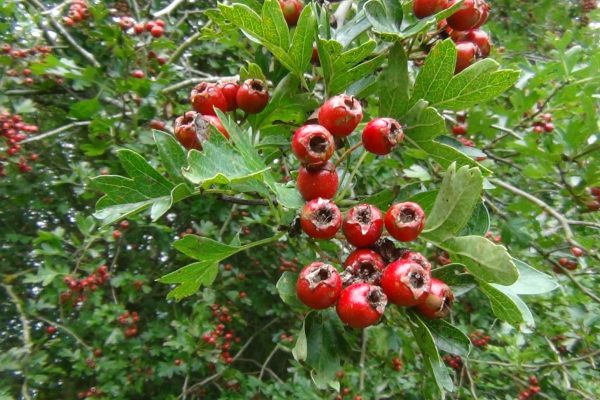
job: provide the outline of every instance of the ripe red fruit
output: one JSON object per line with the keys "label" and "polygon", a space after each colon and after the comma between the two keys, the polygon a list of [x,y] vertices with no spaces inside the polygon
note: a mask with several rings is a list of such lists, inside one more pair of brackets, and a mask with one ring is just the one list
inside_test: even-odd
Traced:
{"label": "ripe red fruit", "polygon": [[431,276],[429,271],[419,264],[406,259],[400,259],[388,265],[384,272],[381,279],[381,286],[389,301],[399,306],[410,307],[422,303],[426,298],[431,287]]}
{"label": "ripe red fruit", "polygon": [[420,314],[430,319],[443,318],[449,314],[454,298],[452,291],[446,283],[436,278],[431,278],[431,287],[425,301],[417,305],[416,307]]}
{"label": "ripe red fruit", "polygon": [[160,130],[164,130],[166,129],[166,125],[164,121],[158,120],[151,120],[149,124],[149,126],[153,129]]}
{"label": "ripe red fruit", "polygon": [[404,133],[399,123],[395,120],[391,118],[376,118],[367,124],[362,133],[362,142],[365,149],[370,152],[379,155],[385,155],[390,153],[396,145],[402,142],[404,138]]}
{"label": "ripe red fruit", "polygon": [[465,125],[463,124],[457,124],[452,127],[452,133],[457,136],[464,135],[467,133],[467,129]]}
{"label": "ripe red fruit", "polygon": [[267,105],[269,98],[268,88],[265,83],[259,79],[249,79],[244,81],[237,92],[236,99],[237,106],[244,111],[251,114],[255,114],[261,112]]}
{"label": "ripe red fruit", "polygon": [[424,228],[425,222],[425,215],[422,209],[418,204],[411,202],[406,202],[402,203],[396,203],[389,208],[385,216],[385,226],[389,234],[396,239],[402,242],[408,242],[416,239]]}
{"label": "ripe red fruit", "polygon": [[327,129],[320,125],[310,124],[312,125],[305,125],[296,130],[293,136],[291,145],[292,151],[302,164],[309,167],[318,167],[324,165],[331,157],[335,149],[335,145],[333,137]]}
{"label": "ripe red fruit", "polygon": [[475,30],[468,31],[465,36],[463,40],[474,43],[478,48],[480,57],[485,58],[489,56],[491,49],[491,45],[490,41],[489,36],[486,32],[480,29],[473,29]]}
{"label": "ripe red fruit", "polygon": [[431,269],[431,264],[428,259],[421,254],[421,253],[413,251],[407,251],[402,255],[401,259],[407,261],[421,265],[425,270],[430,271]]}
{"label": "ripe red fruit", "polygon": [[218,88],[219,87],[223,93],[227,101],[228,106],[226,111],[235,111],[237,108],[237,103],[236,99],[237,93],[240,87],[236,82],[230,81],[232,82],[222,82],[218,84]]}
{"label": "ripe red fruit", "polygon": [[55,326],[50,325],[50,326],[46,327],[48,328],[46,329],[48,334],[51,335],[55,333],[56,333],[57,329]]}
{"label": "ripe red fruit", "polygon": [[159,26],[163,28],[167,25],[166,24],[163,20],[159,19],[156,19],[154,22],[156,26]]}
{"label": "ripe red fruit", "polygon": [[383,216],[380,210],[375,206],[368,204],[361,204],[351,208],[347,213],[342,226],[344,234],[349,243],[357,247],[368,247],[374,244],[381,236],[383,229]]}
{"label": "ripe red fruit", "polygon": [[302,230],[309,236],[314,238],[326,240],[333,238],[340,228],[342,224],[342,216],[340,211],[333,201],[327,199],[317,198],[306,203],[302,210],[300,217],[300,222]]}
{"label": "ripe red fruit", "polygon": [[387,303],[387,299],[380,287],[364,283],[355,283],[342,290],[341,294],[336,307],[337,314],[344,323],[354,328],[364,328],[377,323],[383,314]]}
{"label": "ripe red fruit", "polygon": [[64,24],[69,27],[73,27],[75,25],[75,21],[72,18],[68,17],[64,17],[63,20]]}
{"label": "ripe red fruit", "polygon": [[[457,11],[446,19],[448,24],[452,29],[459,31],[465,31],[479,27],[486,21],[489,13],[489,5],[483,0],[465,0]],[[450,0],[449,7],[453,5],[457,0]]]}
{"label": "ripe red fruit", "polygon": [[344,263],[345,270],[341,275],[343,284],[348,285],[356,283],[366,283],[379,285],[381,277],[381,274],[385,267],[385,263],[382,257],[374,251],[369,249],[357,249],[347,257]]}
{"label": "ripe red fruit", "polygon": [[545,123],[543,126],[545,132],[549,133],[553,132],[554,128],[554,124],[550,123]]}
{"label": "ripe red fruit", "polygon": [[190,101],[194,110],[204,115],[216,115],[214,108],[217,108],[226,113],[228,106],[227,100],[219,87],[215,83],[201,82],[191,90],[190,97]]}
{"label": "ripe red fruit", "polygon": [[588,210],[591,211],[596,211],[600,210],[600,201],[596,200],[592,201],[591,201],[586,204]]}
{"label": "ripe red fruit", "polygon": [[23,76],[30,76],[32,72],[31,69],[27,68],[24,68],[22,72]]}
{"label": "ripe red fruit", "polygon": [[151,34],[154,38],[158,38],[162,36],[164,33],[164,28],[158,25],[155,25],[151,30],[150,32]]}
{"label": "ripe red fruit", "polygon": [[571,253],[576,257],[581,257],[583,254],[583,250],[581,248],[577,247],[572,247],[571,249]]}
{"label": "ripe red fruit", "polygon": [[416,17],[420,19],[424,18],[437,13],[447,8],[448,6],[448,0],[413,0],[413,11]]}
{"label": "ripe red fruit", "polygon": [[297,294],[300,300],[307,306],[318,310],[327,308],[335,304],[339,297],[342,289],[342,282],[338,271],[331,265],[320,262],[314,262],[302,269],[298,278],[296,285]]}
{"label": "ripe red fruit", "polygon": [[304,3],[300,0],[279,0],[279,4],[283,13],[284,17],[286,21],[289,26],[294,26],[296,25],[302,10]]}
{"label": "ripe red fruit", "polygon": [[145,76],[144,72],[141,70],[134,70],[131,74],[131,76],[137,79],[143,79]]}
{"label": "ripe red fruit", "polygon": [[218,117],[211,115],[203,115],[202,118],[219,131],[225,138],[229,139],[229,135],[225,128]]}
{"label": "ripe red fruit", "polygon": [[122,235],[122,232],[119,230],[115,229],[112,233],[112,235],[115,240],[119,239]]}
{"label": "ripe red fruit", "polygon": [[591,188],[590,189],[590,193],[594,196],[599,197],[600,195],[600,187],[593,187]]}
{"label": "ripe red fruit", "polygon": [[156,25],[154,21],[148,21],[145,25],[145,27],[146,31],[150,32]]}
{"label": "ripe red fruit", "polygon": [[194,111],[189,111],[175,120],[174,127],[174,133],[177,140],[187,149],[201,149],[201,139],[203,141],[207,139],[206,135],[200,138],[198,134],[203,132],[198,132],[199,125],[197,121],[200,116],[200,114]]}
{"label": "ripe red fruit", "polygon": [[297,182],[298,189],[303,198],[308,201],[319,197],[327,199],[333,198],[338,189],[339,181],[335,166],[332,162],[327,161],[325,165],[314,168],[301,166],[298,173]]}
{"label": "ripe red fruit", "polygon": [[475,62],[477,57],[478,52],[478,48],[474,43],[470,42],[460,42],[456,44],[457,56],[455,69],[455,73],[458,73],[465,69]]}
{"label": "ripe red fruit", "polygon": [[135,23],[133,19],[129,17],[123,17],[119,20],[119,24],[120,28],[124,31],[128,31],[127,30],[134,26]]}
{"label": "ripe red fruit", "polygon": [[329,99],[320,107],[318,114],[318,123],[323,126],[333,135],[337,137],[344,137],[349,135],[357,126],[363,118],[362,107],[359,101],[355,98],[345,94],[340,94]]}
{"label": "ripe red fruit", "polygon": [[134,25],[134,30],[135,34],[139,35],[143,33],[145,28],[143,23],[138,23]]}

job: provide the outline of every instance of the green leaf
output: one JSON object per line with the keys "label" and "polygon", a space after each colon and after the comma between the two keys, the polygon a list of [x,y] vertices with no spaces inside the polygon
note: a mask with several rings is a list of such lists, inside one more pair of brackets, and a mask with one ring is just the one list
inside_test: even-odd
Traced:
{"label": "green leaf", "polygon": [[304,307],[302,303],[297,296],[296,289],[296,282],[299,275],[288,271],[285,271],[281,276],[278,281],[276,285],[278,292],[280,297],[284,303],[294,307]]}
{"label": "green leaf", "polygon": [[438,246],[450,253],[451,259],[455,262],[464,264],[468,271],[480,280],[507,285],[514,283],[518,279],[519,273],[512,259],[504,246],[494,244],[486,238],[479,236],[464,236],[460,237],[452,238],[440,243],[434,242]]}
{"label": "green leaf", "polygon": [[304,206],[305,202],[299,193],[296,187],[288,187],[283,184],[279,183],[275,183],[273,186],[276,196],[278,203],[282,206],[289,209],[298,209]]}
{"label": "green leaf", "polygon": [[167,296],[168,299],[175,299],[178,301],[197,292],[202,285],[209,286],[213,283],[218,273],[218,264],[202,261],[190,264],[160,278],[158,281],[167,284],[178,284],[178,286],[169,292]]}
{"label": "green leaf", "polygon": [[84,120],[89,119],[97,113],[99,112],[102,106],[99,100],[95,98],[87,100],[83,100],[73,104],[70,108],[69,116],[79,120]]}
{"label": "green leaf", "polygon": [[277,0],[265,0],[262,9],[262,33],[265,40],[269,43],[271,43],[278,47],[285,49],[289,48],[289,29],[286,22],[281,8]]}
{"label": "green leaf", "polygon": [[464,228],[468,222],[476,205],[480,200],[483,187],[483,178],[478,168],[471,168],[464,166],[456,170],[456,164],[453,163],[448,169],[445,174],[433,208],[427,218],[424,233],[426,238],[436,241],[443,241],[454,236]]}
{"label": "green leaf", "polygon": [[232,246],[224,244],[208,238],[190,234],[174,242],[174,248],[186,255],[200,261],[214,263],[218,262],[236,253],[241,250],[241,246]]}
{"label": "green leaf", "polygon": [[304,7],[300,15],[292,40],[289,53],[296,70],[303,71],[307,69],[310,63],[312,57],[313,45],[315,39],[317,24],[311,7]]}
{"label": "green leaf", "polygon": [[479,289],[487,296],[490,301],[491,306],[494,313],[498,318],[507,322],[516,328],[518,328],[522,322],[530,326],[535,325],[531,312],[527,306],[517,295],[513,293],[504,286],[493,284],[489,284],[479,281]]}
{"label": "green leaf", "polygon": [[464,357],[467,357],[470,351],[471,342],[467,336],[460,330],[444,320],[427,320],[425,322],[433,336],[436,344],[438,348],[446,352]]}
{"label": "green leaf", "polygon": [[399,119],[405,114],[408,104],[408,70],[407,57],[405,53],[404,48],[399,41],[390,50],[388,57],[388,64],[382,73],[379,79],[379,115],[383,117],[389,117]]}
{"label": "green leaf", "polygon": [[454,391],[454,386],[452,380],[448,372],[439,355],[433,334],[421,318],[421,317],[412,311],[407,312],[410,323],[410,328],[423,355],[423,359],[426,369],[432,377],[440,397],[444,396],[445,391]]}
{"label": "green leaf", "polygon": [[459,236],[463,236],[474,235],[483,236],[489,231],[490,227],[490,216],[488,211],[483,202],[479,202],[476,206],[467,224],[460,233]]}
{"label": "green leaf", "polygon": [[240,81],[244,81],[250,79],[259,79],[263,81],[267,80],[261,68],[256,64],[248,61],[247,66],[242,66],[240,69]]}
{"label": "green leaf", "polygon": [[153,136],[158,148],[161,161],[168,174],[175,180],[182,181],[183,177],[181,172],[186,164],[186,151],[173,136],[162,131],[154,130],[153,132]]}
{"label": "green leaf", "polygon": [[364,4],[364,10],[367,17],[372,26],[373,32],[383,35],[385,37],[389,37],[392,39],[398,39],[402,38],[401,34],[401,26],[403,15],[402,6],[400,2],[392,0],[370,0]]}
{"label": "green leaf", "polygon": [[343,47],[347,46],[355,39],[361,34],[370,28],[371,24],[365,13],[364,9],[362,9],[356,13],[352,19],[344,23],[342,27],[336,31],[335,36],[335,40],[341,43]]}
{"label": "green leaf", "polygon": [[558,282],[552,277],[533,268],[519,259],[513,259],[514,262],[519,272],[519,278],[515,283],[507,287],[507,289],[516,294],[521,295],[536,295],[550,292],[554,290],[558,287]]}
{"label": "green leaf", "polygon": [[305,361],[308,355],[308,347],[306,333],[306,320],[314,313],[310,312],[305,316],[303,322],[302,327],[297,336],[297,340],[292,352],[294,359],[299,362]]}
{"label": "green leaf", "polygon": [[441,280],[451,286],[454,296],[457,297],[461,296],[476,287],[476,279],[470,274],[463,272],[465,270],[465,266],[461,264],[452,263],[433,270],[432,275],[436,278]]}
{"label": "green leaf", "polygon": [[433,47],[426,58],[424,64],[416,78],[410,105],[416,104],[418,100],[423,99],[428,101],[432,106],[436,99],[440,98],[446,87],[453,77],[456,61],[456,49],[454,43],[450,40],[443,40]]}

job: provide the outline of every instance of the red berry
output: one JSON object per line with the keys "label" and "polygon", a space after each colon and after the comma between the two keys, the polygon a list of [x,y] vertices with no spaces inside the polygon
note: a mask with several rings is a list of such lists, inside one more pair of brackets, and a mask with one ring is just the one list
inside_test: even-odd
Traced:
{"label": "red berry", "polygon": [[[479,27],[486,22],[489,11],[489,5],[483,0],[465,0],[454,14],[447,18],[448,25],[453,29],[459,31],[465,31]],[[449,7],[453,5],[457,0],[450,0]]]}
{"label": "red berry", "polygon": [[388,265],[383,273],[381,280],[381,286],[389,301],[399,306],[410,307],[422,303],[426,298],[431,287],[431,277],[430,272],[421,265],[406,259],[400,259]]}
{"label": "red berry", "polygon": [[345,270],[341,275],[343,284],[348,285],[356,283],[366,283],[379,285],[382,271],[385,269],[385,263],[382,257],[374,251],[369,249],[357,249],[347,257],[344,263]]}
{"label": "red berry", "polygon": [[236,95],[236,101],[238,108],[250,114],[255,114],[261,112],[267,105],[269,98],[268,88],[262,80],[258,79],[247,79],[240,87]]}
{"label": "red berry", "polygon": [[146,32],[147,31],[149,32],[156,26],[155,22],[151,21],[148,21],[145,25]]}
{"label": "red berry", "polygon": [[480,29],[473,29],[475,30],[468,31],[465,36],[464,40],[474,43],[478,48],[480,57],[485,58],[489,56],[491,49],[491,45],[490,41],[489,36],[486,32]]}
{"label": "red berry", "polygon": [[129,17],[123,17],[119,20],[119,24],[120,28],[124,31],[128,31],[127,30],[134,26],[135,23],[133,19]]}
{"label": "red berry", "polygon": [[112,233],[112,235],[115,240],[120,238],[122,236],[122,232],[119,230],[115,229]]}
{"label": "red berry", "polygon": [[344,234],[349,243],[357,247],[368,247],[374,244],[381,236],[383,229],[383,216],[380,210],[375,206],[368,204],[361,204],[351,208],[347,213],[342,226]]}
{"label": "red berry", "polygon": [[238,91],[240,87],[236,82],[222,82],[218,84],[225,97],[227,101],[228,106],[226,111],[235,111],[237,108],[237,103],[236,98]]}
{"label": "red berry", "polygon": [[457,56],[456,62],[455,73],[458,73],[465,69],[475,62],[477,57],[478,52],[478,48],[474,43],[470,42],[460,42],[456,44]]}
{"label": "red berry", "polygon": [[9,54],[11,52],[12,48],[10,44],[3,44],[2,47],[2,52],[6,54]]}
{"label": "red berry", "polygon": [[134,70],[131,74],[131,76],[137,79],[142,79],[146,76],[145,75],[143,71],[138,69],[139,70]]}
{"label": "red berry", "polygon": [[151,29],[150,33],[154,38],[158,38],[162,36],[164,33],[164,28],[160,26],[156,25]]}
{"label": "red berry", "polygon": [[413,0],[413,11],[416,17],[420,19],[424,18],[437,13],[447,8],[448,6],[448,0]]}
{"label": "red berry", "polygon": [[354,328],[364,328],[377,323],[383,314],[387,303],[387,299],[380,287],[364,283],[355,283],[342,290],[341,294],[336,307],[337,314],[344,323]]}
{"label": "red berry", "polygon": [[385,155],[390,153],[396,145],[402,142],[404,138],[404,133],[399,123],[395,120],[391,118],[376,118],[367,124],[362,133],[362,143],[366,150],[377,155]]}
{"label": "red berry", "polygon": [[538,380],[536,376],[533,375],[528,378],[530,384],[533,385],[537,385],[539,384]]}
{"label": "red berry", "polygon": [[319,197],[327,199],[333,198],[338,189],[339,181],[335,166],[332,162],[328,161],[323,166],[317,167],[308,167],[301,166],[298,171],[297,184],[298,189],[303,198],[308,201]]}
{"label": "red berry", "polygon": [[572,247],[571,249],[571,253],[576,257],[581,257],[583,254],[583,250],[581,248],[577,247]]}
{"label": "red berry", "polygon": [[135,34],[139,35],[143,33],[145,28],[143,23],[138,23],[134,25],[134,30]]}
{"label": "red berry", "polygon": [[175,359],[174,363],[175,363],[176,366],[180,366],[182,364],[182,360],[180,359]]}
{"label": "red berry", "polygon": [[598,200],[593,200],[595,201],[591,201],[586,204],[588,210],[591,211],[596,211],[600,210],[600,201]]}
{"label": "red berry", "polygon": [[158,120],[151,120],[149,124],[149,126],[153,129],[159,130],[163,130],[163,132],[166,128],[166,125],[164,121]]}
{"label": "red berry", "polygon": [[389,208],[385,216],[385,226],[389,234],[396,239],[402,242],[408,242],[416,239],[424,228],[425,222],[425,215],[422,209],[418,204],[411,202],[406,202],[402,203],[396,203]]}
{"label": "red berry", "polygon": [[457,136],[464,135],[467,133],[467,129],[465,125],[463,124],[457,124],[452,127],[452,133]]}
{"label": "red berry", "polygon": [[314,309],[325,309],[335,304],[339,297],[342,289],[342,282],[338,271],[331,265],[320,262],[315,262],[305,267],[301,272],[297,281],[296,288],[299,299],[306,305]]}
{"label": "red berry", "polygon": [[163,28],[167,25],[166,24],[163,20],[159,19],[156,19],[154,22],[156,26],[159,26]]}
{"label": "red berry", "polygon": [[55,326],[54,326],[51,325],[46,328],[48,334],[51,335],[55,333],[56,333],[57,329]]}
{"label": "red berry", "polygon": [[333,137],[327,129],[320,125],[311,124],[313,125],[305,125],[297,129],[293,136],[291,145],[292,151],[301,163],[309,167],[318,167],[324,165],[331,157],[335,149],[335,145]]}
{"label": "red berry", "polygon": [[342,216],[340,211],[333,201],[327,199],[317,198],[306,203],[302,210],[300,217],[300,223],[303,231],[309,236],[314,238],[326,240],[333,238],[340,228],[342,224]]}
{"label": "red berry", "polygon": [[417,310],[424,316],[429,319],[444,318],[449,314],[454,298],[452,291],[446,283],[436,278],[431,278],[431,286],[429,293],[424,301],[416,306]]}
{"label": "red berry", "polygon": [[597,197],[600,196],[600,187],[592,187],[591,189],[590,187],[590,192],[592,195]]}
{"label": "red berry", "polygon": [[202,118],[219,131],[225,138],[229,139],[229,135],[225,128],[222,124],[220,120],[217,116],[209,115],[203,115]]}
{"label": "red berry", "polygon": [[194,109],[198,112],[204,115],[216,115],[214,108],[217,108],[226,113],[228,107],[227,100],[219,87],[215,83],[202,82],[193,88],[190,94],[190,101]]}
{"label": "red berry", "polygon": [[[194,111],[189,111],[176,119],[174,125],[174,133],[177,140],[187,149],[202,149],[197,129],[198,124],[196,119],[201,118],[200,114]],[[206,131],[201,139],[206,140]]]}
{"label": "red berry", "polygon": [[279,0],[279,4],[283,13],[284,17],[286,21],[289,26],[294,26],[296,25],[302,10],[304,3],[300,0]]}
{"label": "red berry", "polygon": [[430,271],[431,269],[431,264],[428,259],[421,254],[421,253],[413,251],[407,251],[402,255],[401,259],[404,260],[421,265],[424,269]]}
{"label": "red berry", "polygon": [[29,68],[24,68],[22,72],[23,76],[30,76],[32,72]]}
{"label": "red berry", "polygon": [[326,128],[331,134],[337,137],[344,137],[349,135],[357,126],[363,118],[362,107],[359,101],[355,98],[345,94],[341,94],[328,99],[320,108],[318,114],[318,120],[319,124]]}
{"label": "red berry", "polygon": [[543,126],[545,132],[549,133],[553,132],[554,128],[554,124],[550,123],[545,123]]}

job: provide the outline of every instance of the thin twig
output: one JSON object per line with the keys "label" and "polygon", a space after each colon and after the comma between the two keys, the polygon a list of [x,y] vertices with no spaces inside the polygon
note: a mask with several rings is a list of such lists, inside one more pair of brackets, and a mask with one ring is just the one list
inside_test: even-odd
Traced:
{"label": "thin twig", "polygon": [[518,368],[533,369],[538,369],[556,367],[567,365],[588,359],[598,355],[600,355],[600,350],[596,350],[588,354],[581,356],[565,360],[558,362],[551,362],[535,364],[519,364],[496,361],[492,361],[472,359],[468,359],[468,361],[473,363],[490,365],[506,367]]}
{"label": "thin twig", "polygon": [[544,338],[548,344],[552,351],[554,353],[560,368],[561,369],[566,388],[569,389],[572,387],[568,373],[568,372],[564,364],[559,352],[552,342],[551,340],[544,336]]}
{"label": "thin twig", "polygon": [[71,336],[81,345],[87,349],[85,350],[92,351],[92,347],[86,343],[76,334],[70,329],[64,325],[54,321],[52,321],[46,318],[39,315],[33,315],[33,317],[50,325],[54,325]]}
{"label": "thin twig", "polygon": [[[220,195],[219,198],[224,201],[227,202],[235,204],[246,205],[255,205],[268,206],[269,202],[267,200],[261,199],[245,199],[237,197],[225,195]],[[273,200],[273,204],[277,201]]]}
{"label": "thin twig", "polygon": [[156,18],[157,18],[161,16],[170,14],[173,11],[180,5],[184,2],[186,1],[184,0],[175,0],[166,7],[152,14]]}
{"label": "thin twig", "polygon": [[26,352],[30,355],[33,344],[31,337],[31,325],[25,313],[21,299],[19,298],[13,290],[11,285],[6,284],[2,283],[1,285],[6,291],[18,312],[22,327],[22,339]]}
{"label": "thin twig", "polygon": [[46,138],[77,127],[83,126],[87,126],[91,124],[91,121],[77,121],[60,127],[50,131],[28,138],[19,143],[23,144],[36,141],[41,140]]}
{"label": "thin twig", "polygon": [[469,365],[466,361],[464,368],[464,369],[469,380],[469,388],[473,399],[477,400],[478,398],[477,393],[476,395],[475,384],[473,378],[469,369]]}
{"label": "thin twig", "polygon": [[279,344],[276,344],[272,351],[269,354],[262,365],[261,368],[258,378],[259,381],[261,381],[264,374],[266,368],[269,362],[279,349]]}
{"label": "thin twig", "polygon": [[335,163],[335,167],[337,167],[349,156],[357,149],[362,146],[362,141],[360,141],[345,151],[339,158]]}

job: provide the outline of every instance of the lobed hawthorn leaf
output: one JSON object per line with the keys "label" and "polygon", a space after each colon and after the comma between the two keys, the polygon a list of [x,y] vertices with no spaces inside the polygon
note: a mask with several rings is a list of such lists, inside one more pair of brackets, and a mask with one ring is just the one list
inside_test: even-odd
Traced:
{"label": "lobed hawthorn leaf", "polygon": [[174,242],[174,248],[186,255],[200,261],[210,263],[216,263],[240,251],[243,247],[239,246],[231,246],[205,237],[194,235],[187,235],[182,238]]}
{"label": "lobed hawthorn leaf", "polygon": [[153,130],[153,136],[158,148],[160,157],[162,164],[171,178],[177,181],[183,181],[182,170],[186,164],[186,151],[176,139],[171,135],[163,131]]}
{"label": "lobed hawthorn leaf", "polygon": [[177,270],[158,279],[158,282],[166,284],[178,284],[178,286],[170,291],[167,295],[167,299],[174,299],[178,301],[197,292],[202,285],[209,286],[213,283],[218,273],[218,264],[214,263],[206,262],[201,261],[187,265]]}
{"label": "lobed hawthorn leaf", "polygon": [[393,39],[397,39],[402,38],[400,34],[403,17],[403,12],[401,3],[393,0],[369,0],[363,6],[367,18],[371,24],[373,32],[377,33],[386,37],[390,37]]}
{"label": "lobed hawthorn leaf", "polygon": [[282,49],[287,49],[289,46],[290,37],[289,36],[289,30],[278,1],[276,0],[265,0],[261,11],[262,23],[262,33],[265,40],[269,43],[271,43]]}

